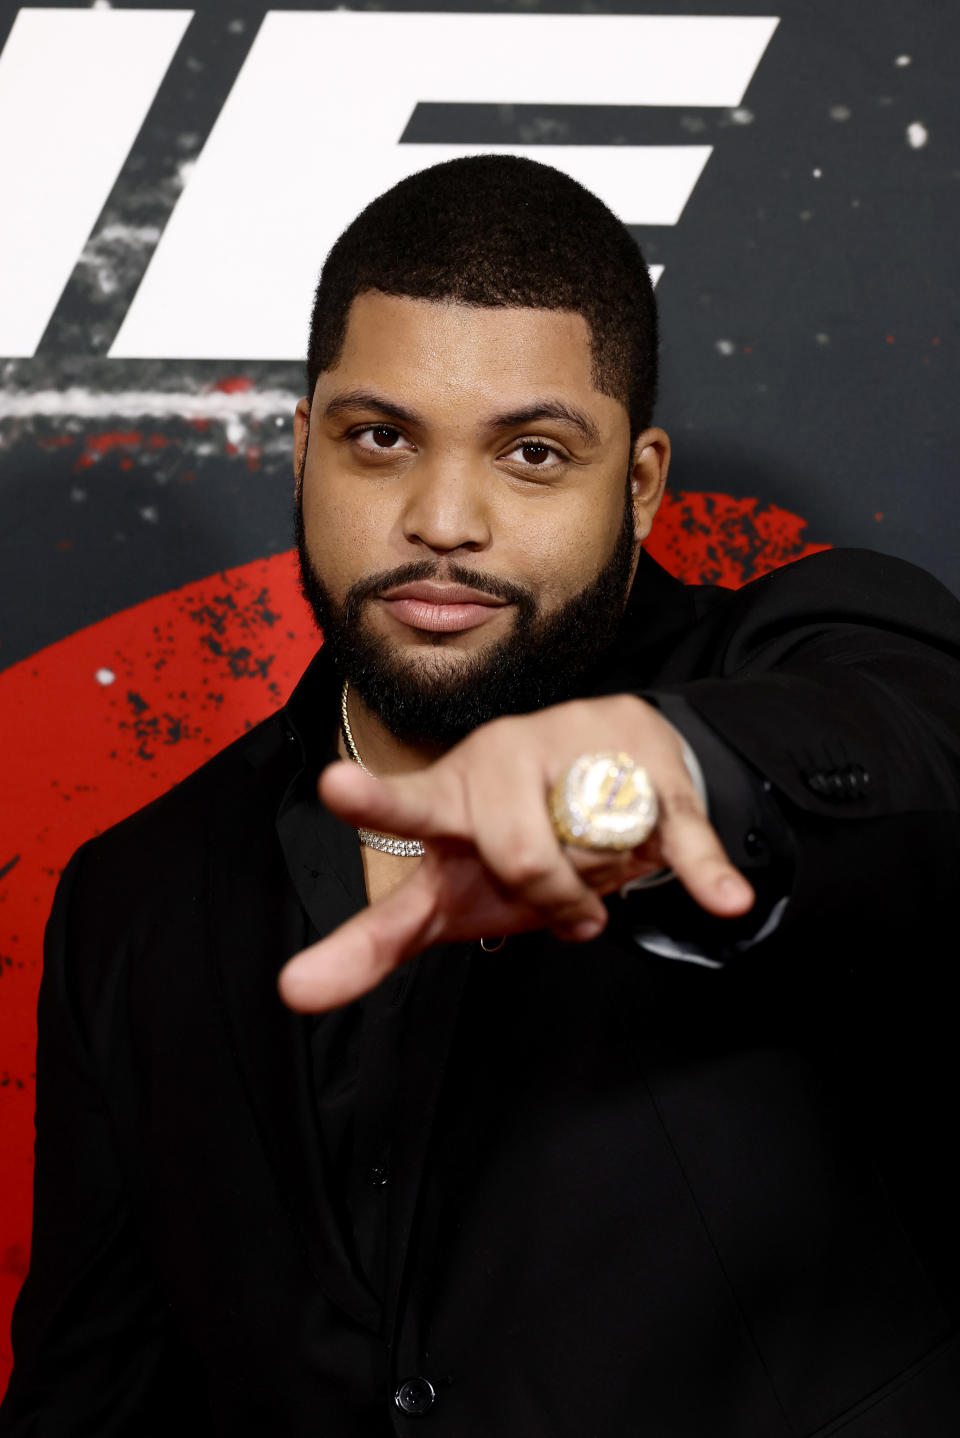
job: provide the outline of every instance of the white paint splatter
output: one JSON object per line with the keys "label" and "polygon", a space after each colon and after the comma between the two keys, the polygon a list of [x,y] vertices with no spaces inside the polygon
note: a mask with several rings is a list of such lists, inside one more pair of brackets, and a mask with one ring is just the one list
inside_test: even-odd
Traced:
{"label": "white paint splatter", "polygon": [[815,337],[816,343],[823,347],[829,346],[831,341],[828,333],[824,332],[818,332]]}
{"label": "white paint splatter", "polygon": [[837,122],[844,122],[850,119],[852,114],[852,110],[849,106],[842,104],[837,104],[830,107],[829,112],[829,118]]}
{"label": "white paint splatter", "polygon": [[736,124],[741,125],[750,125],[755,119],[754,113],[747,108],[743,107],[739,107],[732,110],[730,116],[731,120]]}
{"label": "white paint splatter", "polygon": [[146,522],[156,524],[159,519],[159,513],[155,506],[144,506],[139,508],[139,513],[142,519]]}
{"label": "white paint splatter", "polygon": [[734,355],[736,347],[733,341],[726,339],[718,339],[715,343],[715,348],[720,355],[725,356]]}
{"label": "white paint splatter", "polygon": [[916,121],[907,126],[906,135],[907,141],[911,148],[916,149],[923,148],[928,143],[929,137],[929,132],[926,126],[922,122]]}
{"label": "white paint splatter", "polygon": [[814,168],[812,172],[813,178],[818,179],[822,178],[822,169],[818,168]]}
{"label": "white paint splatter", "polygon": [[81,503],[87,499],[87,491],[79,486],[73,486],[70,491],[70,498],[73,503]]}
{"label": "white paint splatter", "polygon": [[107,686],[115,682],[116,676],[113,670],[106,667],[102,667],[96,670],[94,677],[99,684],[103,686]]}
{"label": "white paint splatter", "polygon": [[106,11],[111,9],[112,7],[110,0],[92,0],[91,9],[97,11]]}
{"label": "white paint splatter", "polygon": [[181,188],[185,187],[196,165],[196,161],[193,159],[182,161],[177,167],[176,174],[176,181]]}
{"label": "white paint splatter", "polygon": [[243,34],[246,28],[246,23],[244,19],[240,18],[235,18],[229,22],[227,28],[229,33],[234,34]]}
{"label": "white paint splatter", "polygon": [[895,65],[902,68],[910,65],[912,61],[912,57],[907,54],[899,54],[894,61]]}
{"label": "white paint splatter", "polygon": [[226,424],[231,420],[260,421],[293,413],[300,394],[281,390],[249,390],[230,393],[215,391],[200,394],[176,391],[96,391],[73,385],[63,390],[0,391],[0,418],[19,419],[39,418],[84,420],[149,418],[156,419],[202,419]]}
{"label": "white paint splatter", "polygon": [[808,222],[813,216],[813,212],[809,210],[803,210],[799,212],[799,219],[804,222]]}
{"label": "white paint splatter", "polygon": [[116,222],[111,222],[98,231],[95,240],[115,244],[121,244],[137,249],[155,245],[159,240],[161,232],[157,225],[133,225]]}

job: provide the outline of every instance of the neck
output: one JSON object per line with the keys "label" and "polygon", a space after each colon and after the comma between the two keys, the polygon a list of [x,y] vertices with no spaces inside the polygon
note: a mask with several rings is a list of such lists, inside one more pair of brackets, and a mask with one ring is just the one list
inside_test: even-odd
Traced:
{"label": "neck", "polygon": [[[355,745],[366,767],[378,777],[387,777],[419,771],[427,767],[446,751],[439,745],[411,745],[398,740],[373,711],[368,708],[355,689],[351,687],[348,692],[348,708],[350,725]],[[342,758],[350,758],[341,729],[338,739],[338,750]]]}

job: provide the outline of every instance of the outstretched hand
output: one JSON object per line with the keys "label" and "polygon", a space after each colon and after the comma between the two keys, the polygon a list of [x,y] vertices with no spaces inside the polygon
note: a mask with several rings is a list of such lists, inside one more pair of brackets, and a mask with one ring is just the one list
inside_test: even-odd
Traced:
{"label": "outstretched hand", "polygon": [[[601,898],[631,879],[667,865],[698,905],[720,918],[743,915],[755,901],[752,887],[731,864],[706,816],[683,760],[680,736],[655,708],[632,695],[562,703],[530,715],[501,718],[480,728],[429,767],[417,773],[380,781],[347,761],[331,765],[322,775],[318,787],[323,803],[347,821],[381,832],[424,840],[427,853],[398,888],[289,961],[278,979],[282,999],[295,1010],[310,1012],[335,1008],[374,988],[390,970],[435,943],[493,938],[546,926],[563,939],[585,941],[601,932],[609,917]],[[576,849],[562,844],[552,828],[546,801],[550,789],[579,754],[606,750],[627,752],[646,768],[658,795],[659,817],[656,830],[644,844],[626,853]]]}

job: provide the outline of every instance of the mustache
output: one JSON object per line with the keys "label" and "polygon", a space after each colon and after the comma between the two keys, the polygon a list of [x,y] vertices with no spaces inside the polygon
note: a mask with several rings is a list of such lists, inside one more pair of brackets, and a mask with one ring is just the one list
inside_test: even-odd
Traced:
{"label": "mustache", "polygon": [[536,599],[531,590],[494,575],[453,563],[444,563],[440,561],[422,560],[378,572],[355,583],[348,591],[345,602],[345,613],[348,620],[354,616],[361,605],[368,599],[390,588],[405,584],[427,580],[447,581],[467,586],[517,606],[521,615],[535,611]]}

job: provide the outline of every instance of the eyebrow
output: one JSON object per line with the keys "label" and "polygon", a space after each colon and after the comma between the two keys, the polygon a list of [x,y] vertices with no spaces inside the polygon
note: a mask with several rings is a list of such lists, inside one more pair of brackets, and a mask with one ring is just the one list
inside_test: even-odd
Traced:
{"label": "eyebrow", "polygon": [[[601,435],[596,424],[585,412],[574,406],[556,399],[538,399],[525,406],[493,416],[483,426],[490,432],[534,424],[538,420],[549,419],[570,425],[578,431],[585,443],[591,446],[600,445]],[[325,418],[334,418],[346,412],[362,409],[425,428],[427,422],[415,412],[374,391],[359,388],[342,391],[333,395],[327,403],[323,412]]]}
{"label": "eyebrow", "polygon": [[423,426],[426,422],[414,412],[373,391],[361,389],[351,389],[334,394],[324,408],[323,414],[325,418],[332,418],[346,412],[361,409],[375,412],[389,418],[399,419],[407,423]]}
{"label": "eyebrow", "polygon": [[544,399],[494,417],[488,422],[487,427],[492,430],[530,425],[541,419],[550,419],[568,424],[575,428],[588,445],[595,446],[601,442],[600,432],[596,424],[586,413],[574,406],[555,399]]}

